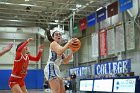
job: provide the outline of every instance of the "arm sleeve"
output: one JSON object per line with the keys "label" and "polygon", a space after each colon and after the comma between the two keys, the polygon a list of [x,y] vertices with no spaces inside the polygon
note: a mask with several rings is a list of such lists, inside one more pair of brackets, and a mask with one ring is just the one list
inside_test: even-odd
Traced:
{"label": "arm sleeve", "polygon": [[16,50],[20,52],[21,52],[24,47],[28,44],[28,41],[26,41]]}
{"label": "arm sleeve", "polygon": [[29,59],[29,60],[34,61],[39,61],[40,57],[41,59],[42,51],[39,51],[36,57],[32,56],[29,54],[28,53]]}
{"label": "arm sleeve", "polygon": [[16,52],[15,60],[19,60],[21,57],[21,52]]}

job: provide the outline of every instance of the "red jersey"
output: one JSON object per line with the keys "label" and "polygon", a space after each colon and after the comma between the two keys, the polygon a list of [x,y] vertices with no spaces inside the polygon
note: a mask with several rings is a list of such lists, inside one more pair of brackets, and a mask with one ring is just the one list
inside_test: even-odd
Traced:
{"label": "red jersey", "polygon": [[31,56],[30,54],[22,55],[21,50],[22,52],[22,50],[28,43],[26,40],[18,49],[16,52],[16,56],[14,61],[14,65],[12,66],[14,66],[12,71],[12,75],[14,75],[21,78],[22,76],[22,78],[26,76],[27,72],[28,64],[29,64],[29,60],[34,61],[39,61],[40,57],[41,58],[42,53],[40,50],[37,56],[35,57]]}

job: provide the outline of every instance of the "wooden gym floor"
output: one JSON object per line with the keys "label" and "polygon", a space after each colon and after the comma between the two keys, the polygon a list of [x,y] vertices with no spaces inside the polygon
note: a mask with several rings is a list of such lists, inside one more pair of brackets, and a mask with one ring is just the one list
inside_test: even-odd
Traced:
{"label": "wooden gym floor", "polygon": [[[48,93],[50,92],[46,92],[43,90],[39,90],[31,89],[33,90],[28,90],[28,93]],[[0,90],[0,93],[13,93],[9,90]]]}

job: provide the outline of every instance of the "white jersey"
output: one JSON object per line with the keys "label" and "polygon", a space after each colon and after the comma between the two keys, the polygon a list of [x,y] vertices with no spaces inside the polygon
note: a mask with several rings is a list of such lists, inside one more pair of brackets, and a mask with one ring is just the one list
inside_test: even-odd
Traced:
{"label": "white jersey", "polygon": [[49,56],[47,64],[45,67],[44,72],[45,76],[48,80],[52,79],[57,76],[60,77],[60,71],[59,67],[63,61],[63,55],[58,56],[56,52],[50,49],[49,50]]}
{"label": "white jersey", "polygon": [[56,52],[51,50],[50,48],[49,50],[49,54],[48,63],[46,64],[49,64],[49,62],[53,62],[58,66],[60,66],[63,61],[63,56],[62,55],[58,56]]}

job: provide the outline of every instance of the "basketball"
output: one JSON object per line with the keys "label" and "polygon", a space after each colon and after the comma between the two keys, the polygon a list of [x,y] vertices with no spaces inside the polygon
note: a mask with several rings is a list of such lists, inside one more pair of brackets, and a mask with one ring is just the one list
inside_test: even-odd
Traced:
{"label": "basketball", "polygon": [[75,52],[79,50],[81,46],[81,43],[79,39],[76,39],[74,42],[69,45],[69,48],[73,51]]}

